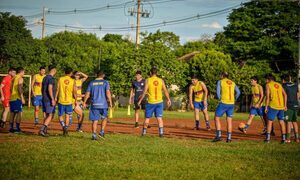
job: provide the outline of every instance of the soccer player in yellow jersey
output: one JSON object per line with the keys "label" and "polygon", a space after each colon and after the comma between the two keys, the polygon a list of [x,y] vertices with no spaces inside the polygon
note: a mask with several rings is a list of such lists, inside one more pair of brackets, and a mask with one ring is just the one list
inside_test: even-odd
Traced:
{"label": "soccer player in yellow jersey", "polygon": [[[251,87],[252,94],[252,98],[250,107],[250,114],[247,122],[244,128],[240,128],[238,129],[244,133],[246,133],[247,130],[251,124],[253,119],[256,115],[260,116],[260,117],[264,123],[262,107],[262,104],[264,97],[263,89],[261,85],[259,84],[258,83],[258,79],[256,76],[252,76],[254,77],[251,77],[251,83],[252,89]],[[265,124],[264,125],[265,127]]]}
{"label": "soccer player in yellow jersey", "polygon": [[[189,88],[189,101],[191,109],[194,109],[195,123],[195,129],[198,130],[199,130],[200,123],[199,119],[199,111],[201,110],[203,113],[206,124],[206,128],[210,131],[209,117],[207,109],[208,106],[207,101],[208,91],[205,84],[201,81],[199,81],[197,76],[195,74],[192,78],[192,83]],[[194,99],[193,97],[194,95]]]}
{"label": "soccer player in yellow jersey", "polygon": [[[61,125],[63,129],[63,134],[66,135],[68,134],[68,129],[70,121],[70,115],[71,115],[73,111],[72,106],[73,102],[73,98],[76,97],[76,89],[77,91],[74,81],[75,80],[71,78],[72,74],[72,69],[70,68],[66,68],[65,71],[65,76],[59,78],[56,95],[56,99],[58,99],[58,110],[59,120]],[[65,115],[65,121],[64,118],[64,113]]]}
{"label": "soccer player in yellow jersey", "polygon": [[268,143],[270,140],[270,134],[272,127],[273,122],[276,116],[279,121],[281,128],[282,135],[282,139],[281,143],[285,143],[286,137],[286,132],[284,119],[284,113],[287,109],[287,96],[285,91],[280,83],[276,82],[274,77],[272,74],[268,74],[267,76],[266,74],[266,83],[267,81],[266,88],[266,106],[265,111],[267,114],[268,122],[267,126],[267,130],[265,142]]}
{"label": "soccer player in yellow jersey", "polygon": [[[20,123],[22,118],[22,104],[25,104],[25,101],[23,93],[23,77],[25,73],[25,70],[21,67],[20,66],[17,70],[17,75],[12,79],[11,88],[10,107],[10,113],[11,111],[10,118],[10,127],[9,131],[11,132],[20,133],[21,131],[20,127]],[[16,120],[16,131],[13,127],[15,118]]]}
{"label": "soccer player in yellow jersey", "polygon": [[225,142],[231,142],[232,130],[232,119],[234,111],[234,104],[235,102],[238,98],[240,94],[240,91],[236,84],[231,80],[227,78],[229,76],[227,72],[223,72],[222,74],[221,72],[221,78],[222,79],[217,82],[217,96],[220,101],[217,107],[215,114],[216,138],[212,141],[215,142],[221,141],[221,129],[220,118],[224,115],[222,114],[226,113],[227,127],[227,141]]}
{"label": "soccer player in yellow jersey", "polygon": [[163,114],[163,98],[162,91],[164,91],[164,93],[167,99],[167,103],[168,107],[171,106],[171,102],[168,91],[163,80],[161,78],[157,77],[157,71],[158,71],[156,67],[152,67],[151,71],[150,72],[151,77],[147,79],[145,83],[145,87],[143,93],[140,98],[138,103],[139,107],[147,93],[148,97],[148,103],[146,104],[145,111],[145,119],[143,128],[142,132],[142,136],[146,135],[147,128],[149,123],[149,121],[153,114],[154,113],[156,118],[158,122],[159,130],[159,136],[162,137],[164,132],[163,127],[163,122],[162,118]]}
{"label": "soccer player in yellow jersey", "polygon": [[[74,111],[77,115],[78,121],[78,126],[76,130],[78,132],[82,132],[82,125],[84,117],[83,108],[83,99],[81,99],[85,96],[82,93],[82,84],[87,80],[88,76],[82,72],[76,71],[72,74],[74,75],[76,90],[77,88],[76,95],[76,96],[74,100]],[[70,116],[70,124],[72,123],[71,118],[72,120],[72,116]]]}
{"label": "soccer player in yellow jersey", "polygon": [[[34,108],[34,121],[35,125],[37,125],[39,121],[39,107],[42,106],[42,83],[44,76],[45,78],[45,73],[46,71],[44,66],[43,66],[39,68],[39,73],[34,75],[33,78],[31,86],[32,90],[32,101]],[[44,116],[45,118],[45,115]]]}

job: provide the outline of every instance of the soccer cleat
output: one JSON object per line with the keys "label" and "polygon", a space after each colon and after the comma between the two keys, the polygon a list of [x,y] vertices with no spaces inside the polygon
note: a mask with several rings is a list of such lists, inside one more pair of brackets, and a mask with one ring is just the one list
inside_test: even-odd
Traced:
{"label": "soccer cleat", "polygon": [[12,128],[10,128],[9,131],[10,133],[14,133],[15,130]]}
{"label": "soccer cleat", "polygon": [[193,130],[200,130],[200,128],[198,127],[194,127]]}
{"label": "soccer cleat", "polygon": [[95,136],[93,133],[92,138],[92,140],[97,140],[96,134]]}
{"label": "soccer cleat", "polygon": [[67,127],[63,127],[63,135],[66,135],[64,136],[68,135],[68,131]]}
{"label": "soccer cleat", "polygon": [[163,138],[163,134],[159,134],[159,137],[162,138]]}
{"label": "soccer cleat", "polygon": [[37,120],[35,120],[34,123],[34,125],[38,125],[39,121]]}
{"label": "soccer cleat", "polygon": [[265,138],[264,143],[270,143],[270,140],[266,139]]}
{"label": "soccer cleat", "polygon": [[6,126],[6,122],[2,120],[0,122],[0,126],[1,128],[5,128]]}
{"label": "soccer cleat", "polygon": [[39,135],[44,136],[42,137],[47,137],[48,135],[45,131],[41,130],[39,131]]}
{"label": "soccer cleat", "polygon": [[271,131],[270,135],[273,136],[275,136],[275,132],[273,131]]}
{"label": "soccer cleat", "polygon": [[134,128],[139,128],[139,123],[137,121],[134,126]]}
{"label": "soccer cleat", "polygon": [[288,143],[291,143],[290,139],[289,139],[284,142]]}
{"label": "soccer cleat", "polygon": [[211,130],[210,126],[207,126],[206,128],[209,132]]}
{"label": "soccer cleat", "polygon": [[13,132],[17,134],[23,133],[22,132],[22,130],[21,129],[17,129]]}
{"label": "soccer cleat", "polygon": [[286,140],[281,140],[281,143],[279,144],[286,144]]}
{"label": "soccer cleat", "polygon": [[238,131],[239,129],[242,133],[246,134],[246,129],[244,128],[240,128],[239,126]]}
{"label": "soccer cleat", "polygon": [[219,137],[215,137],[217,138],[214,138],[212,142],[218,142],[223,140]]}
{"label": "soccer cleat", "polygon": [[226,142],[227,143],[231,143],[233,141],[231,139],[227,139]]}
{"label": "soccer cleat", "polygon": [[82,133],[84,131],[81,129],[76,129],[76,132],[78,132]]}

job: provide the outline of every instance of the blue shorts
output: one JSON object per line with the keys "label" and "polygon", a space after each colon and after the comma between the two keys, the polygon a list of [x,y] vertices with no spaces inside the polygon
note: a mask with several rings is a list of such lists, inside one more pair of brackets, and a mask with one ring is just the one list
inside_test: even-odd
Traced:
{"label": "blue shorts", "polygon": [[22,112],[22,101],[18,99],[14,101],[10,101],[10,112],[15,113]]}
{"label": "blue shorts", "polygon": [[250,111],[250,115],[254,115],[257,116],[255,115],[263,116],[263,108],[261,107],[259,108],[251,107]]}
{"label": "blue shorts", "polygon": [[277,115],[277,119],[280,120],[284,120],[285,118],[284,114],[284,110],[277,110],[270,107],[269,106],[267,114],[268,120],[272,121],[276,119],[275,118]]}
{"label": "blue shorts", "polygon": [[233,117],[234,109],[234,104],[227,104],[219,103],[216,110],[215,115],[217,117],[221,117],[225,114],[223,113],[226,113],[226,116],[229,117]]}
{"label": "blue shorts", "polygon": [[55,113],[55,109],[56,107],[51,105],[51,102],[43,102],[42,104],[43,112],[49,114],[54,114]]}
{"label": "blue shorts", "polygon": [[204,106],[204,102],[198,102],[194,101],[193,106],[194,104],[194,108],[202,111],[208,107],[206,106]]}
{"label": "blue shorts", "polygon": [[151,118],[154,112],[156,118],[157,117],[162,117],[163,115],[163,101],[162,103],[152,104],[147,103],[145,109],[145,117],[147,118]]}
{"label": "blue shorts", "polygon": [[59,102],[58,107],[58,114],[59,116],[63,116],[65,114],[70,114],[68,115],[72,114],[73,111],[72,104],[66,105],[60,104]]}
{"label": "blue shorts", "polygon": [[104,120],[105,119],[108,117],[108,111],[107,107],[106,109],[95,109],[91,108],[89,112],[89,120],[92,121]]}
{"label": "blue shorts", "polygon": [[42,96],[35,96],[32,98],[32,102],[33,106],[42,106]]}

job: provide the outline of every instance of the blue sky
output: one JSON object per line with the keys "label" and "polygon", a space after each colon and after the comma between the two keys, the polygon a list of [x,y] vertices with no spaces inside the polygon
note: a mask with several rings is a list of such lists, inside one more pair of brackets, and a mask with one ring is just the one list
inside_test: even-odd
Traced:
{"label": "blue sky", "polygon": [[[65,26],[64,25],[80,27],[94,27],[113,28],[134,26],[136,23],[136,17],[128,16],[128,8],[133,7],[133,3],[127,3],[127,5],[122,5],[114,9],[109,9],[88,13],[73,13],[61,15],[51,14],[51,11],[61,11],[79,9],[90,9],[109,5],[124,4],[133,0],[0,0],[0,11],[4,12],[5,11],[11,12],[16,15],[21,15],[26,16],[34,14],[41,13],[43,5],[50,10],[50,14],[46,13],[46,23]],[[178,19],[220,10],[237,5],[246,1],[238,0],[176,0],[172,1],[166,0],[144,0],[142,4],[144,8],[151,11],[150,18],[141,18],[141,25],[145,25]],[[200,39],[203,34],[213,35],[217,32],[223,30],[223,26],[228,24],[227,19],[228,13],[201,19],[182,24],[168,25],[157,28],[151,28],[142,31],[153,32],[159,29],[162,31],[171,31],[180,37],[181,43],[194,40]],[[135,40],[135,29],[130,29],[125,31],[118,31],[82,30],[91,33],[95,33],[98,37],[102,37],[107,33],[112,33],[121,34]],[[41,17],[36,17],[32,18],[27,18],[29,24],[35,24],[28,27],[32,32],[33,36],[37,38],[41,38],[41,25],[37,24]],[[46,27],[46,35],[65,30],[63,27],[55,27],[57,28]],[[77,29],[72,31],[78,31]]]}

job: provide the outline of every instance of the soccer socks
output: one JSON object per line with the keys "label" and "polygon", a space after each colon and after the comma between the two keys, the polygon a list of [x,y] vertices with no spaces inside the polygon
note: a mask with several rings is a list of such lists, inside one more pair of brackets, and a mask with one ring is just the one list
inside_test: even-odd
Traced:
{"label": "soccer socks", "polygon": [[92,133],[92,140],[96,140],[97,138],[97,137],[96,133]]}
{"label": "soccer socks", "polygon": [[286,134],[282,134],[282,141],[285,141],[286,139]]}
{"label": "soccer socks", "polygon": [[200,121],[199,120],[195,120],[195,127],[198,128],[199,128],[200,124]]}
{"label": "soccer socks", "polygon": [[205,120],[207,130],[208,129],[210,129],[210,124],[208,120]]}
{"label": "soccer socks", "polygon": [[217,130],[216,133],[216,138],[221,138],[221,130]]}
{"label": "soccer socks", "polygon": [[20,131],[20,123],[16,123],[16,130],[19,131]]}
{"label": "soccer socks", "polygon": [[267,132],[266,135],[266,140],[269,141],[270,141],[270,133]]}
{"label": "soccer socks", "polygon": [[287,133],[286,135],[286,139],[289,140],[290,138],[290,133]]}
{"label": "soccer socks", "polygon": [[146,135],[147,131],[147,128],[143,128],[142,133],[142,135]]}
{"label": "soccer socks", "polygon": [[14,124],[12,123],[10,123],[10,129],[13,129],[14,128]]}
{"label": "soccer socks", "polygon": [[47,128],[47,126],[45,125],[43,125],[40,130],[45,132]]}
{"label": "soccer socks", "polygon": [[250,125],[248,124],[246,124],[245,127],[245,129],[248,129]]}
{"label": "soccer socks", "polygon": [[162,137],[164,133],[164,128],[163,127],[159,127],[159,136]]}
{"label": "soccer socks", "polygon": [[69,117],[69,126],[73,125],[72,124],[73,118],[71,114]]}
{"label": "soccer socks", "polygon": [[232,133],[231,132],[227,132],[227,140],[231,140]]}
{"label": "soccer socks", "polygon": [[60,124],[63,128],[65,125],[64,121],[59,121]]}
{"label": "soccer socks", "polygon": [[78,130],[80,130],[82,126],[82,123],[78,123],[77,131]]}
{"label": "soccer socks", "polygon": [[297,133],[295,133],[295,140],[299,140],[299,134]]}
{"label": "soccer socks", "polygon": [[104,130],[101,130],[99,133],[100,136],[103,137],[104,137],[104,133],[105,135]]}

